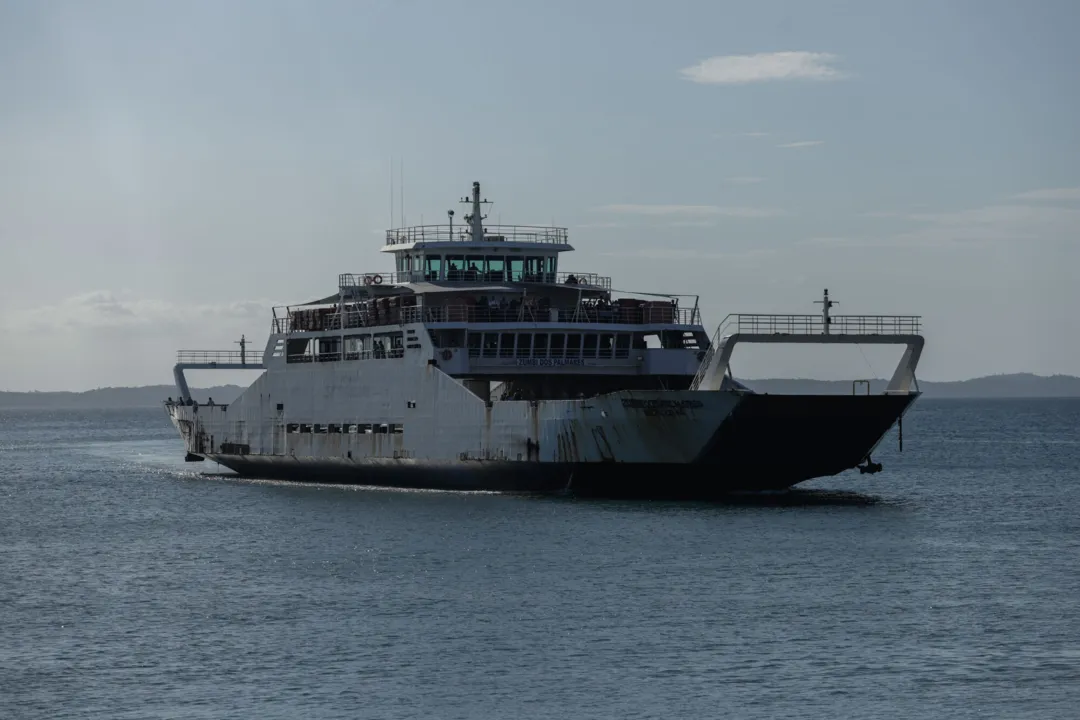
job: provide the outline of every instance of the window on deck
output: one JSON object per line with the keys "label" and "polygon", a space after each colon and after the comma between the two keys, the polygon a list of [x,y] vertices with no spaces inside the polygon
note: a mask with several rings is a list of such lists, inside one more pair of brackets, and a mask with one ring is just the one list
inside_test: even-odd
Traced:
{"label": "window on deck", "polygon": [[509,271],[510,276],[509,279],[512,282],[521,282],[524,272],[524,259],[519,257],[508,259]]}
{"label": "window on deck", "polygon": [[463,255],[448,255],[446,258],[446,272],[445,279],[449,281],[459,281],[464,279],[465,259]]}
{"label": "window on deck", "polygon": [[526,281],[539,282],[543,280],[544,261],[544,257],[527,257],[525,260],[525,269],[524,273]]}
{"label": "window on deck", "polygon": [[503,333],[500,338],[499,356],[503,358],[510,358],[514,357],[515,337],[514,333]]}
{"label": "window on deck", "polygon": [[484,256],[467,256],[465,263],[465,279],[469,281],[476,281],[484,278],[485,267]]}
{"label": "window on deck", "polygon": [[520,333],[517,336],[516,357],[523,358],[529,357],[531,353],[531,342],[532,334]]}
{"label": "window on deck", "polygon": [[502,282],[504,279],[504,259],[500,256],[487,256],[486,260],[487,264],[486,279],[491,282]]}
{"label": "window on deck", "polygon": [[564,357],[566,336],[562,333],[550,334],[550,357],[560,359]]}
{"label": "window on deck", "polygon": [[441,279],[442,259],[440,255],[426,255],[424,258],[425,265],[424,270],[426,280],[433,281]]}

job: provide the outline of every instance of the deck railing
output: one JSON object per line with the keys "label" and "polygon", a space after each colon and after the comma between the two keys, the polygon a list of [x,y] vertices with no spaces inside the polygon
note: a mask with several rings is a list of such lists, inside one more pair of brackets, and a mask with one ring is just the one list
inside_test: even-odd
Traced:
{"label": "deck railing", "polygon": [[541,323],[648,324],[689,325],[700,324],[699,314],[692,308],[679,308],[672,305],[631,309],[600,309],[593,306],[586,306],[544,309],[524,307],[513,310],[462,305],[424,308],[423,321],[430,323],[509,323],[518,322]]}
{"label": "deck railing", "polygon": [[[734,333],[797,335],[816,335],[825,334],[825,322],[821,314],[809,315],[732,314],[727,316],[721,324],[721,336]],[[921,316],[907,315],[835,315],[830,318],[829,334],[870,335],[914,335],[920,332]]]}
{"label": "deck railing", "polygon": [[585,303],[578,306],[547,308],[526,304],[516,308],[502,308],[479,305],[413,306],[385,308],[377,311],[371,307],[346,304],[343,314],[336,308],[290,311],[283,317],[276,317],[272,323],[272,332],[276,334],[308,331],[312,332],[415,323],[462,323],[466,324],[505,323],[578,323],[631,325],[666,325],[697,326],[702,322],[698,308],[681,308],[672,303],[654,302],[632,308],[616,307],[602,307]]}
{"label": "deck railing", "polygon": [[[568,229],[563,227],[512,225],[494,225],[484,227],[484,242],[508,242],[549,244],[564,245],[568,243]],[[421,225],[388,230],[386,234],[386,245],[391,246],[423,242],[470,242],[472,238],[470,229],[466,224],[448,225]]]}
{"label": "deck railing", "polygon": [[177,352],[177,364],[212,364],[216,363],[229,364],[261,364],[261,353],[224,350],[188,350]]}
{"label": "deck railing", "polygon": [[573,272],[543,273],[532,274],[517,272],[484,272],[464,270],[449,270],[441,279],[438,273],[428,273],[421,271],[410,271],[355,274],[351,273],[339,275],[339,289],[426,282],[449,282],[475,284],[522,283],[556,284],[593,289],[610,290],[612,285],[611,277],[592,273]]}

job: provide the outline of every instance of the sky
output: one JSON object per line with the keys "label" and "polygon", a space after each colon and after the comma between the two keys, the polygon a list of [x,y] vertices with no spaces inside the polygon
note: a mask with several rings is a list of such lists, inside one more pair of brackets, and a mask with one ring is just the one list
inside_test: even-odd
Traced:
{"label": "sky", "polygon": [[[931,381],[1013,372],[1080,373],[1080,79],[1080,46],[1074,41],[1080,6],[1069,0],[896,0],[618,1],[233,0],[222,2],[6,0],[0,4],[0,339],[0,390],[73,390],[170,382],[176,349],[230,349],[242,333],[261,346],[269,333],[271,305],[310,301],[334,293],[338,273],[389,270],[380,235],[391,222],[390,187],[402,184],[392,223],[440,222],[475,180],[482,183],[492,218],[505,223],[566,225],[576,251],[563,257],[561,269],[609,274],[619,290],[697,294],[710,332],[728,313],[814,313],[823,287],[840,303],[834,314],[922,314],[927,344],[918,375]],[[844,379],[888,375],[900,353],[892,349],[741,347],[732,360],[737,376]],[[196,386],[236,378],[207,374],[191,378]]]}

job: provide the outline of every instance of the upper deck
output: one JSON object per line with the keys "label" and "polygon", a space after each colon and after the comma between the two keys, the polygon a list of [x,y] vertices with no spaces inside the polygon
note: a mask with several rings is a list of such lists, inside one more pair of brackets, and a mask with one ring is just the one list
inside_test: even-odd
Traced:
{"label": "upper deck", "polygon": [[469,226],[449,224],[438,225],[420,225],[387,230],[385,242],[382,252],[394,252],[414,248],[424,248],[446,244],[453,246],[468,243],[476,247],[490,248],[519,246],[525,248],[537,245],[560,252],[573,250],[568,241],[568,229],[564,227],[515,225],[484,226],[478,238]]}
{"label": "upper deck", "polygon": [[573,250],[568,241],[568,231],[566,227],[521,225],[505,225],[485,226],[484,221],[488,216],[482,214],[482,207],[491,203],[486,199],[481,199],[480,183],[474,181],[470,198],[462,198],[460,203],[470,206],[463,223],[455,226],[453,209],[447,212],[448,221],[446,225],[424,225],[396,228],[387,231],[385,245],[381,251],[398,254],[399,259],[412,249],[443,249],[458,248],[460,252],[491,250],[508,250],[512,252],[534,251],[553,258],[559,253]]}

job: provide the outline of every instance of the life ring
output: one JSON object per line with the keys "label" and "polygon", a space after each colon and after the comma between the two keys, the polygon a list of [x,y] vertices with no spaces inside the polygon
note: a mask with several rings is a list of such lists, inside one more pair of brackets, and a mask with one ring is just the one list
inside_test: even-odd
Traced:
{"label": "life ring", "polygon": [[381,275],[378,275],[378,274],[373,276],[373,284],[378,285],[382,284],[383,279],[382,279]]}
{"label": "life ring", "polygon": [[370,276],[365,276],[364,279],[364,284],[367,285],[371,285],[372,283],[372,277]]}
{"label": "life ring", "polygon": [[448,349],[444,349],[442,353],[442,358],[444,361],[448,361],[452,359],[453,353]]}

